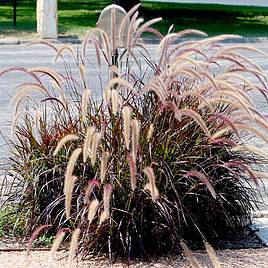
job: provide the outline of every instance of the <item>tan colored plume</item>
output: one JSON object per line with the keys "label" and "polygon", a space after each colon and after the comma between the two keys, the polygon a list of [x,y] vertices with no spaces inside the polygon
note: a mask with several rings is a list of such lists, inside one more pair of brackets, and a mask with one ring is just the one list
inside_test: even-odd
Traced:
{"label": "tan colored plume", "polygon": [[90,225],[94,219],[95,216],[98,208],[99,206],[99,201],[97,199],[93,199],[95,200],[92,200],[89,206],[88,211],[88,224]]}
{"label": "tan colored plume", "polygon": [[74,134],[68,134],[59,141],[56,148],[53,153],[53,156],[56,156],[61,149],[66,143],[70,141],[76,140],[80,139],[78,138],[80,137]]}
{"label": "tan colored plume", "polygon": [[92,151],[91,153],[91,147],[93,135],[95,131],[95,127],[91,126],[90,126],[87,128],[86,135],[83,148],[83,162],[86,163],[89,153],[91,155]]}
{"label": "tan colored plume", "polygon": [[126,149],[129,150],[130,143],[131,127],[131,111],[132,111],[130,107],[126,106],[122,108],[123,119],[124,129],[123,131],[125,143]]}
{"label": "tan colored plume", "polygon": [[75,257],[78,246],[78,240],[80,233],[80,229],[75,229],[73,232],[70,245],[68,259],[67,258],[68,268],[72,268],[74,267],[73,262],[73,261]]}
{"label": "tan colored plume", "polygon": [[153,201],[157,201],[155,200],[159,197],[159,193],[157,187],[156,188],[155,177],[154,172],[152,168],[150,167],[145,167],[144,169],[144,173],[145,173],[149,181],[145,186],[145,190],[149,190]]}
{"label": "tan colored plume", "polygon": [[139,143],[140,128],[140,124],[138,120],[137,119],[133,119],[132,122],[132,154],[134,162],[136,162],[137,154]]}
{"label": "tan colored plume", "polygon": [[90,93],[91,93],[89,89],[85,89],[83,92],[82,97],[82,102],[81,107],[82,105],[82,119],[84,123],[86,120],[87,110],[89,102]]}
{"label": "tan colored plume", "polygon": [[104,182],[106,173],[107,171],[107,167],[109,155],[109,152],[105,151],[106,152],[103,152],[101,160],[101,175],[100,173],[101,183],[103,183]]}

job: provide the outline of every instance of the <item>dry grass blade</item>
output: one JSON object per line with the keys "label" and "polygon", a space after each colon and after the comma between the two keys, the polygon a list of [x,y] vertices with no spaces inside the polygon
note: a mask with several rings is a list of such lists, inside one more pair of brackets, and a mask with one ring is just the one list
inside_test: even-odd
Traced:
{"label": "dry grass blade", "polygon": [[68,268],[72,268],[74,267],[73,265],[73,261],[75,257],[77,248],[78,248],[78,240],[80,233],[80,229],[76,229],[75,231],[74,229],[72,236],[70,246],[68,258],[67,262],[68,264]]}

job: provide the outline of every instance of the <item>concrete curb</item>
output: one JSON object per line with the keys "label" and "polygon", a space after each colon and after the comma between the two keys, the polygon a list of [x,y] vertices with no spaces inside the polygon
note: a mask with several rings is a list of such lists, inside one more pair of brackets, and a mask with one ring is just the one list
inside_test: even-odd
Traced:
{"label": "concrete curb", "polygon": [[4,39],[0,39],[0,45],[17,45],[21,43],[19,39],[15,38],[2,38]]}

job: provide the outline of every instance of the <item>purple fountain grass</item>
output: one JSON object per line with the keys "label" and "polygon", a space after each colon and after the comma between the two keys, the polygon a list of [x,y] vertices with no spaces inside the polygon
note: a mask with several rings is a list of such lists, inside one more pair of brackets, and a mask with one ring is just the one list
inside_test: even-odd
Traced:
{"label": "purple fountain grass", "polygon": [[[161,19],[155,19],[145,23],[138,16],[137,5],[126,14],[119,28],[119,43],[117,63],[113,65],[113,54],[117,40],[99,28],[89,30],[84,40],[79,55],[68,45],[57,47],[44,42],[56,52],[55,60],[66,65],[66,75],[50,69],[41,67],[29,69],[14,68],[0,72],[0,77],[11,71],[24,72],[33,82],[22,84],[14,98],[15,109],[14,132],[17,141],[12,141],[13,156],[11,162],[15,173],[19,174],[26,191],[21,190],[22,204],[31,211],[31,228],[46,223],[54,223],[56,229],[66,226],[81,230],[80,236],[77,232],[72,240],[77,244],[79,238],[82,254],[104,252],[115,258],[119,255],[126,259],[137,256],[145,257],[173,252],[185,252],[187,257],[191,258],[189,251],[180,239],[202,245],[204,240],[216,245],[219,237],[225,237],[233,225],[232,232],[239,231],[244,220],[249,219],[258,201],[258,193],[251,185],[266,177],[268,155],[262,150],[247,143],[247,138],[258,137],[266,144],[268,140],[266,134],[268,127],[267,116],[255,107],[250,94],[257,94],[268,101],[268,93],[265,76],[257,64],[243,55],[243,51],[266,54],[253,48],[242,45],[223,45],[221,41],[240,37],[233,35],[225,35],[197,40],[182,41],[182,37],[189,35],[206,36],[203,32],[190,29],[176,33],[171,31],[164,37],[151,27]],[[153,33],[161,39],[155,50],[155,59],[140,38],[145,31]],[[98,74],[101,80],[97,88],[90,87],[90,65]],[[67,53],[72,56],[79,75],[75,77],[69,68],[65,57]],[[22,114],[25,98],[33,104],[26,114]],[[210,247],[206,244],[207,250],[216,267],[219,263]],[[87,54],[88,45],[95,50],[95,63]],[[103,94],[97,100],[91,92],[96,92]],[[107,67],[107,78],[100,72]],[[31,96],[31,92],[38,93],[39,99]],[[38,178],[36,184],[33,178]]]}

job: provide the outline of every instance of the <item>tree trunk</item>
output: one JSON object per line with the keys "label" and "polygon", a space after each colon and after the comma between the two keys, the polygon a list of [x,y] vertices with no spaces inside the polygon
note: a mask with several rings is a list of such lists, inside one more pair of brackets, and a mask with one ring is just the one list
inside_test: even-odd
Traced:
{"label": "tree trunk", "polygon": [[141,0],[116,0],[114,1],[113,2],[113,3],[118,5],[122,7],[127,11],[128,11],[135,5],[141,2],[139,1]]}

